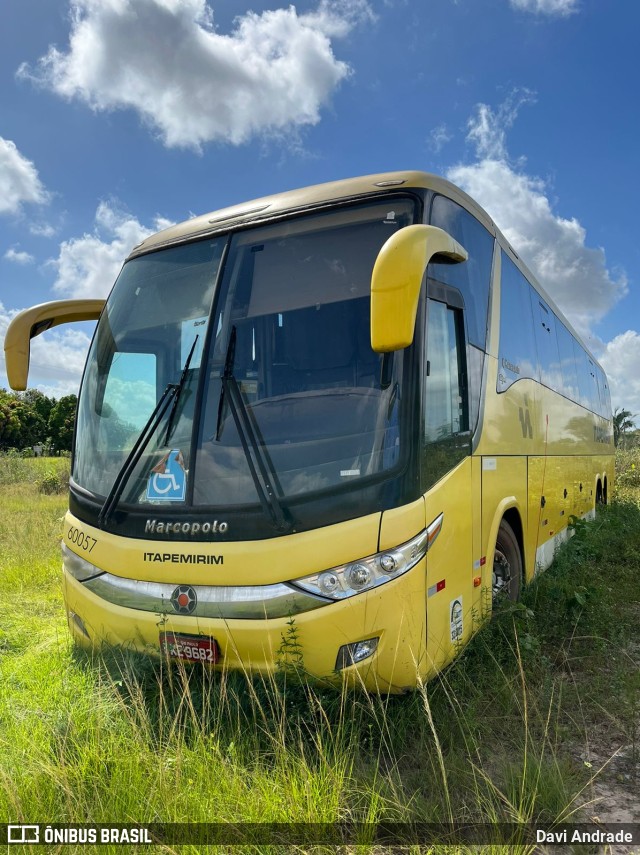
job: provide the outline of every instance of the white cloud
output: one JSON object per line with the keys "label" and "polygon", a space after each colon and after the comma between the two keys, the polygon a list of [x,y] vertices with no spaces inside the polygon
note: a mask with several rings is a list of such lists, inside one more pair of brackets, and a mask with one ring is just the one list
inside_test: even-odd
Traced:
{"label": "white cloud", "polygon": [[[170,221],[157,217],[152,227],[145,227],[133,216],[121,211],[113,204],[103,202],[98,206],[94,232],[61,243],[58,258],[47,262],[58,270],[53,289],[61,297],[105,297],[109,293],[125,258],[133,247],[151,233],[171,225]],[[85,329],[74,326],[61,326],[32,339],[29,384],[55,397],[77,391],[90,342],[90,338]],[[0,303],[0,342],[4,339],[10,321],[19,310],[7,309]],[[0,386],[7,383],[3,351],[0,355]]]}
{"label": "white cloud", "polygon": [[68,387],[77,392],[91,340],[89,335],[85,332],[76,328],[61,326],[60,328],[46,332],[31,341],[31,351],[30,375],[37,377],[40,381],[45,380],[56,381],[57,385],[66,380]]}
{"label": "white cloud", "polygon": [[29,227],[30,233],[35,236],[49,238],[53,237],[57,231],[50,223],[31,223]]}
{"label": "white cloud", "polygon": [[5,252],[4,257],[5,260],[21,265],[27,265],[32,263],[35,261],[34,256],[25,251],[20,251],[14,248],[11,248]]}
{"label": "white cloud", "polygon": [[469,124],[468,139],[475,144],[479,160],[470,165],[457,165],[448,170],[447,177],[465,190],[484,207],[516,251],[535,274],[545,289],[577,329],[585,336],[589,336],[592,325],[599,321],[627,292],[627,280],[623,272],[615,273],[607,268],[604,250],[587,246],[585,229],[576,218],[565,218],[556,213],[549,199],[547,186],[544,180],[524,173],[522,161],[515,165],[508,160],[504,131],[513,123],[519,106],[532,100],[531,92],[514,93],[495,113],[487,105],[481,104]]}
{"label": "white cloud", "polygon": [[525,163],[522,159],[515,164],[509,160],[506,144],[506,130],[513,124],[520,106],[533,100],[532,92],[514,92],[496,111],[481,103],[470,121],[468,138],[475,146],[478,159],[473,164],[453,166],[447,173],[449,178],[464,189],[484,207],[515,249],[579,332],[584,335],[595,350],[609,378],[613,407],[623,407],[640,415],[640,333],[630,330],[617,336],[606,345],[592,333],[592,326],[603,318],[627,292],[627,281],[624,272],[614,272],[607,267],[604,249],[588,247],[585,229],[576,218],[565,218],[556,213],[550,199],[546,182],[525,172]]}
{"label": "white cloud", "polygon": [[43,204],[47,202],[49,197],[39,178],[35,165],[20,153],[14,142],[0,137],[0,214],[13,214],[19,211],[23,203]]}
{"label": "white cloud", "polygon": [[513,124],[521,107],[526,104],[535,103],[535,93],[525,88],[518,88],[513,90],[495,112],[488,105],[481,103],[476,106],[476,114],[468,120],[468,140],[475,144],[477,156],[495,159],[507,159],[506,132]]}
{"label": "white cloud", "polygon": [[511,6],[516,9],[533,13],[561,17],[567,17],[578,11],[578,0],[510,0]]}
{"label": "white cloud", "polygon": [[117,209],[114,205],[104,202],[99,205],[96,214],[96,224],[93,232],[61,243],[58,258],[48,262],[57,268],[57,277],[53,287],[57,294],[67,297],[84,297],[93,298],[106,297],[114,283],[124,260],[132,248],[150,234],[170,225],[168,220],[157,218],[152,227],[145,227],[134,217]]}
{"label": "white cloud", "polygon": [[[0,302],[0,340],[4,342],[5,335],[10,322],[17,313],[17,310],[11,310],[5,309],[4,305]],[[0,360],[4,367],[4,351],[0,349]]]}
{"label": "white cloud", "polygon": [[447,126],[443,123],[434,128],[429,135],[430,144],[430,148],[436,153],[440,152],[444,145],[449,142],[452,138],[448,130]]}
{"label": "white cloud", "polygon": [[29,382],[29,388],[36,388],[48,397],[58,400],[63,397],[73,394],[78,395],[80,378],[76,380],[72,380],[49,383],[37,382],[33,383]]}
{"label": "white cloud", "polygon": [[68,53],[52,46],[34,69],[23,63],[17,74],[36,80],[67,99],[78,98],[97,111],[133,108],[147,124],[156,129],[167,146],[197,148],[212,140],[239,145],[260,134],[276,134],[319,122],[321,108],[327,105],[333,92],[350,73],[349,65],[335,57],[331,40],[346,36],[355,25],[374,16],[366,0],[322,0],[314,12],[299,15],[294,6],[256,14],[251,11],[236,19],[231,34],[219,34],[214,27],[212,10],[204,0],[71,0],[72,24]]}
{"label": "white cloud", "polygon": [[640,373],[638,369],[640,365],[640,334],[635,331],[629,330],[620,334],[608,343],[600,357],[601,363],[609,378],[613,408],[621,407],[630,411],[636,415],[640,415]]}

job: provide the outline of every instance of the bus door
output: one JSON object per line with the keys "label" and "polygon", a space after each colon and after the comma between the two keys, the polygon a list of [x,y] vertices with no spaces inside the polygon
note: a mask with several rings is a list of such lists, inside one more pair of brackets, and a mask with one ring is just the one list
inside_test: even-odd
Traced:
{"label": "bus door", "polygon": [[[480,509],[479,479],[473,479],[470,446],[467,370],[463,312],[455,290],[447,288],[444,296],[453,296],[446,302],[434,299],[427,299],[426,351],[423,406],[423,443],[421,463],[422,484],[426,487],[425,504],[427,526],[442,515],[441,531],[427,555],[427,667],[431,673],[450,661],[472,634],[475,618],[472,602],[473,581],[473,530],[474,508]],[[475,482],[478,495],[472,489]]]}

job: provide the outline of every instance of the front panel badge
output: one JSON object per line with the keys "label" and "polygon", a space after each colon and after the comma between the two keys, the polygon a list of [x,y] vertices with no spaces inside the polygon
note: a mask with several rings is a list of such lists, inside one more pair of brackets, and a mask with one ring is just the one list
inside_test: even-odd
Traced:
{"label": "front panel badge", "polygon": [[183,615],[189,615],[193,613],[197,604],[197,596],[193,587],[184,585],[175,588],[171,597],[171,603],[176,613]]}

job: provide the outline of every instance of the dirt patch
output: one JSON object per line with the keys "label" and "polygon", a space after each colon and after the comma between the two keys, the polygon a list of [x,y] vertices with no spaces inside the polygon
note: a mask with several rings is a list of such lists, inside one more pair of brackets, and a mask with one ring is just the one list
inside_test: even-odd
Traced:
{"label": "dirt patch", "polygon": [[[580,761],[591,764],[594,771],[593,781],[585,792],[586,802],[579,820],[596,824],[635,824],[640,826],[640,744],[623,746],[608,752],[603,746],[590,746],[589,751],[580,753]],[[599,852],[615,855],[640,855],[640,845],[628,845],[618,844],[613,846],[600,847]]]}

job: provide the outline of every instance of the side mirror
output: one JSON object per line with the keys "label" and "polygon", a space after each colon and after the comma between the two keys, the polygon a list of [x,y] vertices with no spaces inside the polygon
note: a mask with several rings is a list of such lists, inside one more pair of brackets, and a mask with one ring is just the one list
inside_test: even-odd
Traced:
{"label": "side mirror", "polygon": [[376,352],[384,353],[407,347],[413,340],[420,289],[426,267],[434,256],[442,255],[454,262],[463,262],[469,257],[467,251],[444,230],[430,225],[412,225],[401,229],[389,238],[380,250],[373,269],[371,287],[371,347]]}
{"label": "side mirror", "polygon": [[30,339],[57,325],[87,320],[98,320],[105,303],[105,299],[87,299],[85,300],[69,300],[49,302],[24,310],[14,317],[7,330],[4,346],[7,376],[12,390],[21,391],[26,390],[30,357]]}

